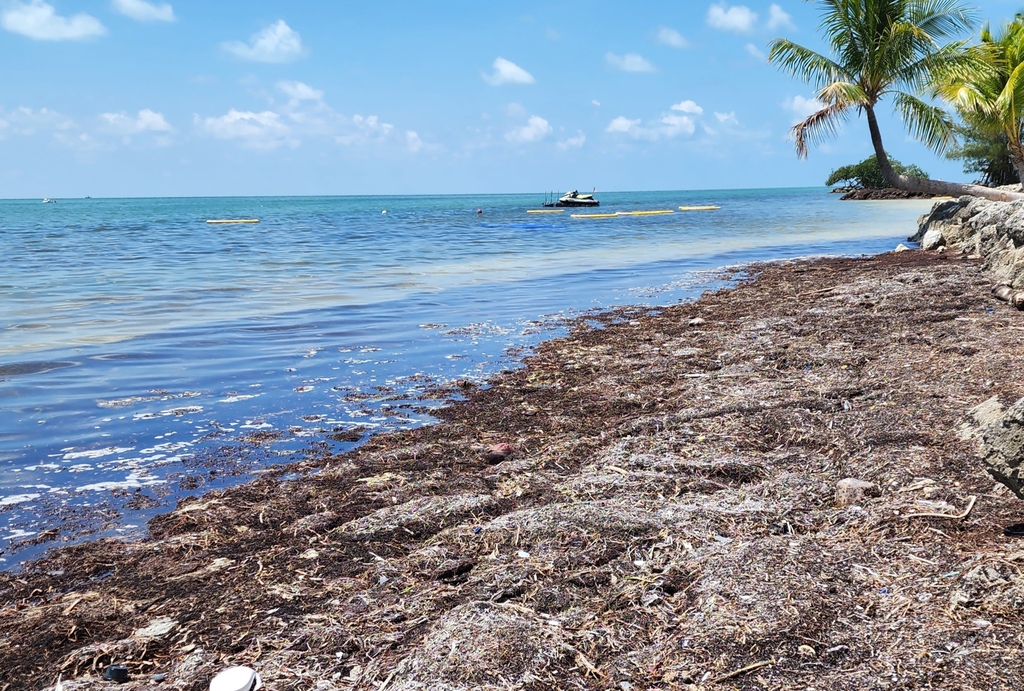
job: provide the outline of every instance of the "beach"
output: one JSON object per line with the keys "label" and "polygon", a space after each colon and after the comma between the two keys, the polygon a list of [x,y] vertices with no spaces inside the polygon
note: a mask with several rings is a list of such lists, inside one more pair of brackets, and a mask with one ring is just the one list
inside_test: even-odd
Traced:
{"label": "beach", "polygon": [[[615,307],[566,322],[566,336],[541,342],[520,366],[479,381],[452,381],[449,406],[431,412],[438,424],[378,434],[345,453],[326,452],[262,474],[250,483],[182,500],[175,510],[151,520],[146,540],[100,540],[61,549],[0,580],[0,689],[51,688],[61,674],[64,690],[107,687],[98,677],[109,663],[125,664],[133,679],[124,688],[206,689],[213,674],[231,663],[254,666],[270,689],[330,689],[1019,688],[1021,548],[1001,532],[1022,513],[1018,500],[989,477],[962,427],[968,409],[996,395],[1006,405],[1020,398],[1020,313],[991,297],[991,279],[965,254],[914,251],[869,257],[777,261],[719,277],[733,284],[677,305]],[[848,500],[837,501],[837,485],[848,478],[872,484]]]}

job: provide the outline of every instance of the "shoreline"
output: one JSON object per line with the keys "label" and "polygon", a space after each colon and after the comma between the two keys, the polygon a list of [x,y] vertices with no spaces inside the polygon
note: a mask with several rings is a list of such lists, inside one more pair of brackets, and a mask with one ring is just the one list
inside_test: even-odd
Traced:
{"label": "shoreline", "polygon": [[[249,484],[183,501],[177,510],[151,521],[152,538],[135,543],[93,542],[62,549],[16,574],[0,573],[0,688],[37,688],[63,672],[65,689],[100,686],[88,672],[112,662],[127,664],[140,689],[150,673],[168,673],[164,687],[201,689],[226,664],[253,664],[271,687],[381,688],[565,688],[605,688],[626,682],[634,689],[704,686],[745,667],[771,660],[729,682],[791,687],[841,670],[852,689],[891,676],[955,689],[960,678],[983,685],[1019,683],[997,662],[1019,644],[1004,628],[1020,625],[1020,616],[997,601],[1018,585],[1011,568],[1014,546],[997,531],[1021,513],[1009,492],[995,493],[981,463],[953,430],[970,406],[997,394],[1006,403],[1019,397],[1013,314],[990,297],[978,262],[917,251],[862,259],[819,259],[754,266],[754,278],[686,304],[651,309],[623,307],[578,319],[568,337],[545,342],[517,368],[438,413],[438,425],[375,436],[353,452],[278,469]],[[850,507],[835,507],[835,484],[847,476],[872,481],[881,493]],[[922,501],[945,513],[960,512],[968,495],[979,497],[975,511],[964,521],[906,519]],[[512,457],[486,459],[489,446],[512,443]],[[156,637],[137,633],[159,619],[171,628]],[[992,562],[1004,586],[975,567]],[[282,484],[281,475],[299,472],[303,478]],[[936,635],[955,644],[944,651]]]}

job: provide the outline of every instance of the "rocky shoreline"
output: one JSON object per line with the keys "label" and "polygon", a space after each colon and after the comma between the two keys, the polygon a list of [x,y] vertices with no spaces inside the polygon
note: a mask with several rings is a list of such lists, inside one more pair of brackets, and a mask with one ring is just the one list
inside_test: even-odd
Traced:
{"label": "rocky shoreline", "polygon": [[[60,674],[64,690],[114,687],[100,678],[106,664],[125,664],[133,680],[121,687],[205,690],[213,674],[231,663],[254,666],[271,689],[413,689],[1024,688],[1015,664],[1021,647],[1024,546],[1003,536],[1002,526],[1022,519],[1024,504],[987,474],[964,424],[966,410],[993,397],[1009,405],[1024,391],[1020,314],[991,296],[994,255],[945,250],[749,266],[750,278],[689,304],[656,309],[619,309],[575,324],[569,337],[543,343],[522,369],[504,374],[442,411],[436,426],[375,437],[353,452],[282,469],[241,487],[182,502],[176,510],[151,522],[151,539],[130,544],[102,541],[58,550],[16,574],[0,574],[0,690],[52,688]],[[956,225],[957,211],[939,204],[920,234]]]}
{"label": "rocky shoreline", "polygon": [[931,194],[912,192],[895,188],[884,188],[882,189],[859,189],[843,190],[843,195],[840,200],[853,200],[857,201],[876,200],[928,199],[934,196]]}

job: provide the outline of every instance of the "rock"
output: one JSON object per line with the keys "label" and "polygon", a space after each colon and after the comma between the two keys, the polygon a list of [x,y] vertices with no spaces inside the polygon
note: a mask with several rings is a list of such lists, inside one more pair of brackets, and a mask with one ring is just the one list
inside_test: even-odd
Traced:
{"label": "rock", "polygon": [[984,429],[1001,419],[1005,413],[1005,409],[996,395],[970,409],[967,414],[967,419],[957,427],[957,434],[963,441],[969,441],[980,437]]}
{"label": "rock", "polygon": [[945,239],[941,231],[936,228],[932,228],[925,233],[921,241],[921,248],[928,251],[937,249],[945,243]]}
{"label": "rock", "polygon": [[856,504],[866,497],[876,497],[880,495],[880,491],[874,483],[853,478],[847,478],[837,482],[835,501],[837,506],[841,507]]}
{"label": "rock", "polygon": [[849,191],[842,196],[840,200],[884,200],[905,199],[932,198],[932,194],[912,192],[895,188],[883,188],[881,189],[856,189]]}
{"label": "rock", "polygon": [[509,443],[503,442],[492,445],[488,448],[484,459],[489,463],[494,464],[502,462],[515,454],[515,447]]}
{"label": "rock", "polygon": [[132,638],[143,639],[159,639],[164,637],[173,631],[179,623],[168,617],[162,617],[152,620],[146,627],[136,630],[133,634]]}
{"label": "rock", "polygon": [[910,248],[902,243],[901,243],[897,245],[897,247],[892,251],[895,253],[899,253],[907,251],[908,251],[912,248]]}
{"label": "rock", "polygon": [[698,317],[688,320],[688,326],[699,326],[704,324],[707,322],[703,318]]}
{"label": "rock", "polygon": [[986,469],[994,479],[1006,486],[1020,498],[1024,500],[1024,468],[1020,467],[1024,459],[1024,398],[1012,405],[1002,417],[984,427],[981,431],[980,451],[986,465]]}

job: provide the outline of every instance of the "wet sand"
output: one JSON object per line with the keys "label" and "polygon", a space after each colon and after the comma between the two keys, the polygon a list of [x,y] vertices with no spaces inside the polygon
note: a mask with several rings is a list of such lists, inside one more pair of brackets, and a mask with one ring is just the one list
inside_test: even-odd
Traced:
{"label": "wet sand", "polygon": [[[956,434],[968,408],[995,395],[1008,404],[1021,397],[1022,316],[993,298],[979,261],[910,251],[865,259],[828,259],[751,267],[752,278],[688,304],[655,310],[622,308],[576,323],[569,337],[546,342],[518,370],[498,376],[485,388],[466,387],[435,426],[374,437],[355,451],[280,469],[244,486],[188,500],[150,523],[151,539],[130,544],[102,541],[62,549],[16,573],[0,574],[0,690],[51,687],[62,674],[64,690],[108,686],[98,679],[107,663],[126,664],[134,680],[122,688],[205,689],[214,673],[230,663],[255,666],[271,689],[329,689],[1020,688],[1024,545],[1002,536],[1002,526],[1022,519],[1024,505],[988,477],[971,443]],[[850,477],[873,482],[878,491],[849,506],[836,505],[835,484]],[[973,505],[966,518],[921,517],[919,513],[958,515]],[[502,443],[515,450],[508,457],[490,448]]]}

